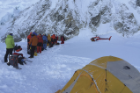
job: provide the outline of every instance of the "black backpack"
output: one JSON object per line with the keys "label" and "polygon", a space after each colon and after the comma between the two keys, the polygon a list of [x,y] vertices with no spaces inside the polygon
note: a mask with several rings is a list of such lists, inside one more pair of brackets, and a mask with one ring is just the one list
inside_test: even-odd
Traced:
{"label": "black backpack", "polygon": [[[18,63],[22,65],[23,65],[22,59],[24,59],[23,54],[16,53],[9,56],[9,62],[6,64],[10,66],[11,65],[16,68],[19,69]],[[25,62],[24,62],[25,64],[27,63]]]}
{"label": "black backpack", "polygon": [[18,55],[10,55],[9,58],[9,63],[7,63],[7,65],[11,65],[16,68],[18,68]]}

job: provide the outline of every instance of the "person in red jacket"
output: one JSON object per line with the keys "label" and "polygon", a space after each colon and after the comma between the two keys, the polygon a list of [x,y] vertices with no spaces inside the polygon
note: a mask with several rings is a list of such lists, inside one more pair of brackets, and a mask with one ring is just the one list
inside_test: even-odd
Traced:
{"label": "person in red jacket", "polygon": [[61,36],[61,44],[64,44],[65,39],[64,36]]}
{"label": "person in red jacket", "polygon": [[54,43],[57,44],[58,38],[58,36],[56,34],[55,37]]}
{"label": "person in red jacket", "polygon": [[31,46],[29,44],[30,41],[32,36],[32,32],[30,32],[30,33],[27,37],[27,43],[28,41],[27,48],[27,52],[29,55],[30,48]]}
{"label": "person in red jacket", "polygon": [[54,44],[55,42],[55,35],[54,33],[51,37],[51,43]]}
{"label": "person in red jacket", "polygon": [[42,35],[40,34],[37,36],[38,40],[37,49],[37,53],[39,53],[40,52],[41,54],[43,43]]}

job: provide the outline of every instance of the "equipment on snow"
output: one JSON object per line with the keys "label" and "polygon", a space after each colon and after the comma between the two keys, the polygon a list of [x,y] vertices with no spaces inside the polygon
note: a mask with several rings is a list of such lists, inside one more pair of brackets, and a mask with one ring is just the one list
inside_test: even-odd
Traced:
{"label": "equipment on snow", "polygon": [[109,40],[110,42],[110,40],[112,36],[111,36],[108,38],[101,38],[97,36],[92,38],[91,37],[91,41],[104,40]]}
{"label": "equipment on snow", "polygon": [[52,42],[49,44],[49,48],[53,47],[53,43]]}
{"label": "equipment on snow", "polygon": [[[7,65],[12,65],[14,67],[18,69],[19,68],[18,63],[23,64],[23,63],[21,63],[22,61],[19,62],[19,60],[21,60],[21,57],[23,57],[23,54],[19,54],[19,53],[13,53],[12,55],[9,56],[9,62],[7,63]],[[20,59],[17,58],[20,58]],[[21,56],[19,57],[19,56]]]}
{"label": "equipment on snow", "polygon": [[26,58],[24,58],[24,61],[32,62],[32,61]]}
{"label": "equipment on snow", "polygon": [[[21,53],[15,53],[15,51],[18,52],[22,50],[21,46],[17,46],[17,44],[14,48],[14,53],[13,54],[9,56],[9,62],[7,64],[8,66],[12,65],[14,68],[19,69],[22,69],[20,68],[19,68],[18,63],[21,65],[22,65],[26,64],[25,59],[27,58],[23,57],[23,54]],[[27,59],[27,61],[28,61],[28,60]]]}
{"label": "equipment on snow", "polygon": [[[7,64],[9,67],[11,65],[16,68],[19,69],[18,63],[21,65],[27,64],[26,61],[31,62],[33,61],[26,59],[28,58],[23,57],[23,54],[21,53],[13,53],[13,54],[9,56],[9,62]],[[20,69],[21,69],[21,68],[20,67]]]}
{"label": "equipment on snow", "polygon": [[56,42],[58,43],[55,43],[55,45],[59,45],[61,43]]}
{"label": "equipment on snow", "polygon": [[18,52],[22,50],[21,46],[16,45],[14,48],[14,53],[15,51]]}

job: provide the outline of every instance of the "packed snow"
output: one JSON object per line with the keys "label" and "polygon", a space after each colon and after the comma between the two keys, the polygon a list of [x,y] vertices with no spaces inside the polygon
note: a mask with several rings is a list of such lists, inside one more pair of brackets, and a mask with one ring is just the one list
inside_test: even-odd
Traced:
{"label": "packed snow", "polygon": [[[10,66],[3,62],[4,60],[4,56],[6,52],[6,47],[5,43],[0,42],[0,93],[53,93],[60,89],[62,89],[65,84],[67,83],[74,73],[77,70],[82,68],[89,63],[94,60],[101,57],[106,56],[113,56],[118,57],[128,62],[132,65],[139,71],[140,71],[140,55],[139,57],[140,51],[140,32],[138,32],[132,36],[127,38],[118,33],[112,28],[112,24],[108,23],[106,24],[102,24],[98,27],[96,32],[92,32],[88,27],[86,28],[80,29],[80,34],[69,40],[65,41],[65,44],[56,45],[52,48],[48,48],[40,53],[32,59],[28,59],[32,61],[33,62],[30,62],[26,61],[28,65],[19,65],[19,67],[23,69],[19,70],[18,70]],[[6,22],[10,20],[14,16],[18,16],[19,12],[30,6],[40,0],[1,0],[0,3],[0,22]],[[86,12],[84,11],[88,11],[88,6],[91,2],[90,3],[91,0],[86,1],[82,0],[75,0],[75,3],[70,0],[69,0],[69,4],[71,9],[76,8],[80,10],[81,18],[81,19],[85,20],[89,20],[88,16],[86,16]],[[125,3],[126,5],[129,9],[134,15],[138,23],[140,22],[139,17],[138,19],[139,14],[131,5],[129,1],[131,0],[107,0],[112,2],[113,6],[112,11],[117,11],[121,9],[118,2]],[[20,51],[27,59],[29,56],[27,53],[27,41],[26,39],[14,44],[20,45],[22,47],[22,51]],[[112,36],[111,40],[101,40],[94,42],[91,41],[90,38],[95,36],[96,35],[103,38],[108,38]],[[51,0],[52,2],[51,9],[52,9],[58,6],[57,3],[63,0]],[[6,33],[5,30],[8,26],[7,24],[2,30],[1,28],[0,37],[4,35]],[[74,3],[76,7],[72,7]]]}
{"label": "packed snow", "polygon": [[[77,70],[82,68],[89,63],[94,60],[101,57],[106,56],[113,56],[118,57],[128,62],[140,71],[140,62],[139,64],[140,58],[139,59],[140,48],[139,50],[140,45],[139,40],[140,42],[140,36],[139,38],[140,33],[138,33],[133,37],[127,38],[123,37],[114,31],[107,29],[98,29],[100,33],[98,33],[98,36],[105,38],[110,38],[108,37],[112,36],[111,40],[101,40],[94,42],[91,41],[90,38],[96,36],[91,33],[90,29],[86,28],[85,29],[81,29],[80,34],[77,36],[69,40],[65,41],[65,44],[56,45],[52,48],[48,48],[40,53],[32,59],[28,59],[32,61],[31,63],[27,61],[27,65],[19,65],[19,67],[23,69],[19,70],[16,69],[11,66],[9,66],[5,63],[3,61],[6,50],[6,46],[4,43],[0,43],[0,60],[1,58],[0,65],[0,93],[49,93],[53,93],[60,89],[62,89],[65,84],[67,83],[74,73]],[[21,41],[23,42],[16,43],[17,45],[21,45],[21,46],[23,50],[19,53],[23,53],[26,58],[30,57],[27,53],[27,44],[26,40]]]}

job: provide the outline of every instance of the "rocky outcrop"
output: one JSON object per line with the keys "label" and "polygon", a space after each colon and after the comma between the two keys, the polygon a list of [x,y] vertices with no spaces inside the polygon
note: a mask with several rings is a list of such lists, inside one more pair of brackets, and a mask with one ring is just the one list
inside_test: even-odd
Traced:
{"label": "rocky outcrop", "polygon": [[[21,38],[26,38],[29,33],[34,31],[39,34],[41,33],[42,34],[46,33],[47,34],[56,34],[58,36],[64,35],[66,39],[72,38],[73,37],[79,34],[79,29],[81,28],[80,23],[78,17],[77,13],[78,11],[75,12],[75,13],[71,10],[69,8],[67,2],[62,0],[61,3],[62,1],[65,5],[66,6],[59,4],[61,5],[51,10],[50,8],[51,4],[51,1],[49,0],[41,0],[41,1],[31,7],[30,7],[26,9],[20,14],[19,18],[13,20],[10,26],[7,30],[7,35],[9,32],[13,32],[18,39],[21,40]],[[1,39],[4,40],[4,39],[5,38]],[[73,17],[76,16],[77,16],[77,17]]]}
{"label": "rocky outcrop", "polygon": [[113,26],[116,31],[120,33],[122,33],[123,36],[127,35],[125,36],[132,35],[140,30],[140,27],[137,22],[135,18],[133,13],[129,12],[127,7],[124,5],[122,5],[119,11],[118,15],[115,16],[113,22]]}
{"label": "rocky outcrop", "polygon": [[[22,38],[26,38],[29,33],[31,32],[35,32],[39,34],[55,34],[58,36],[64,35],[66,39],[69,39],[79,34],[79,31],[81,28],[88,27],[92,29],[92,32],[96,32],[98,27],[101,25],[99,24],[105,24],[110,23],[111,26],[118,32],[123,34],[124,35],[128,35],[136,33],[140,29],[138,24],[133,13],[129,11],[129,10],[125,4],[118,4],[118,6],[113,6],[112,2],[109,0],[95,0],[91,1],[87,7],[87,11],[85,8],[86,12],[80,9],[84,7],[84,3],[81,2],[83,1],[73,0],[58,0],[56,7],[52,8],[51,9],[52,1],[50,0],[40,0],[39,2],[29,7],[20,13],[19,17],[15,18],[9,23],[8,24],[7,31],[6,35],[2,37],[2,41],[4,41],[5,37],[9,32],[13,32],[15,37],[18,38],[14,41],[21,41]],[[136,0],[137,4],[139,4],[139,0]],[[112,9],[117,10],[116,12],[112,11]],[[116,3],[115,0],[114,3]]]}
{"label": "rocky outcrop", "polygon": [[140,0],[136,0],[136,5],[140,7]]}
{"label": "rocky outcrop", "polygon": [[111,21],[110,17],[112,16],[110,16],[111,12],[111,7],[109,7],[109,6],[105,4],[104,6],[100,6],[99,2],[100,3],[104,3],[102,1],[98,0],[96,0],[96,1],[92,3],[89,7],[90,20],[89,27],[93,30],[91,31],[96,31],[96,29],[100,24],[101,23],[105,24]]}

